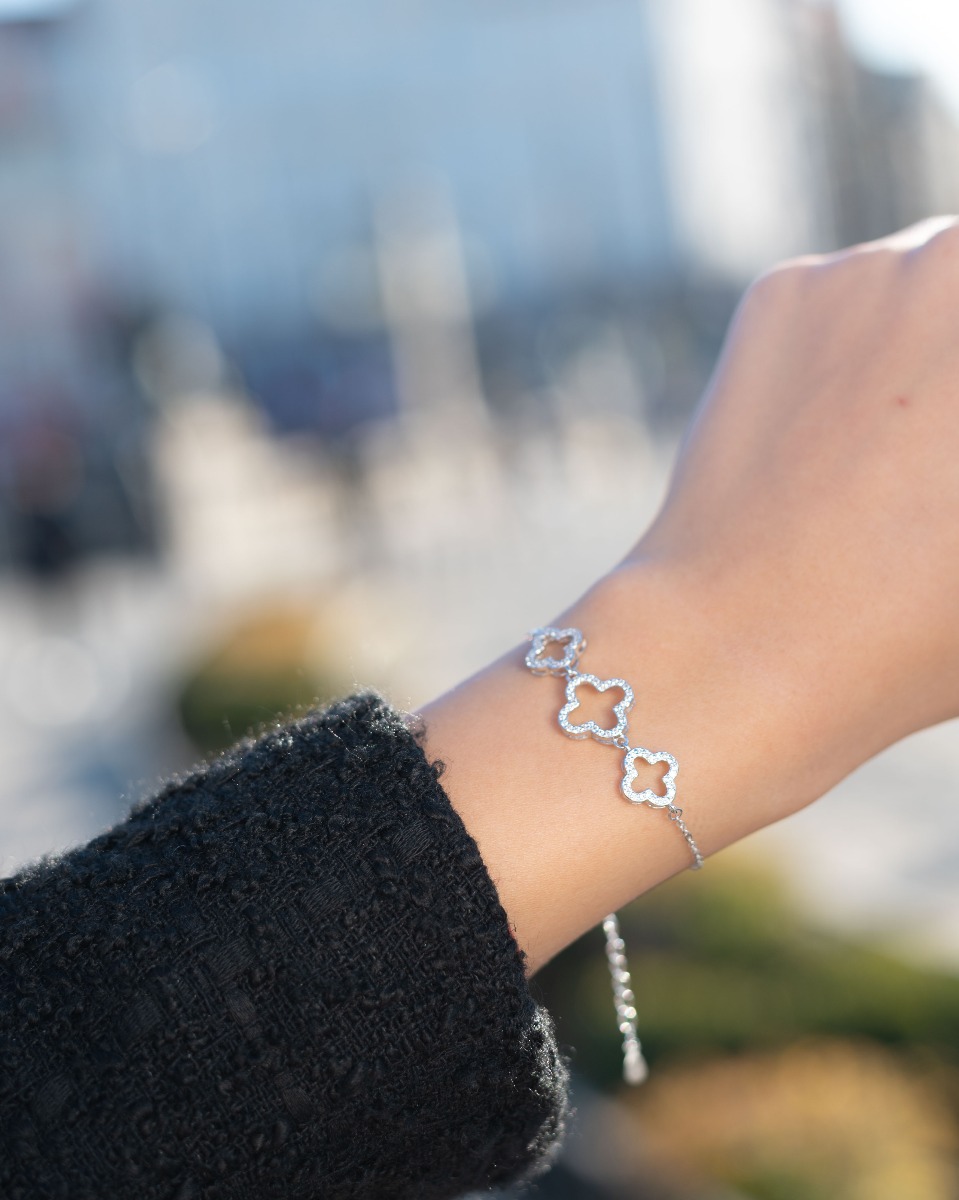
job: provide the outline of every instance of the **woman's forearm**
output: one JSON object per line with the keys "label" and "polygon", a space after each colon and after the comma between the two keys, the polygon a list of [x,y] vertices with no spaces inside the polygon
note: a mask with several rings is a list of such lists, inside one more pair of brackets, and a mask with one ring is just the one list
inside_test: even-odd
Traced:
{"label": "woman's forearm", "polygon": [[[446,763],[444,786],[485,859],[532,972],[609,912],[690,865],[690,851],[664,811],[630,804],[621,796],[622,752],[592,740],[573,741],[563,736],[556,718],[565,696],[562,678],[532,675],[524,666],[525,645],[518,645],[498,661],[422,710],[427,726],[427,754]],[[704,854],[709,854],[813,800],[856,765],[855,750],[828,730],[829,707],[797,695],[798,679],[770,654],[766,642],[715,596],[684,590],[681,583],[646,563],[633,561],[608,575],[552,624],[581,628],[589,643],[579,668],[603,677],[622,676],[634,687],[636,700],[629,720],[633,744],[670,751],[679,761],[676,801]],[[595,695],[597,718],[615,702]],[[645,785],[655,786],[659,777],[651,772]]]}

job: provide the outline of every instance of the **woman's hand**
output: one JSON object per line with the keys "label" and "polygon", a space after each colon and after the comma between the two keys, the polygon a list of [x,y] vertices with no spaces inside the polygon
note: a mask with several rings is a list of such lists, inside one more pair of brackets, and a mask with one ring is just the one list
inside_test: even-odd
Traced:
{"label": "woman's hand", "polygon": [[[677,800],[700,847],[708,854],[804,806],[886,745],[915,729],[959,713],[959,223],[943,219],[843,253],[790,262],[768,273],[748,291],[734,320],[719,365],[682,451],[664,508],[626,560],[551,624],[578,626],[590,641],[580,669],[630,681],[636,693],[630,741],[673,754],[680,763]],[[608,747],[567,740],[556,725],[563,681],[529,675],[519,648],[426,708],[429,752],[447,762],[446,789],[479,845],[532,970],[610,911],[689,864],[689,850],[664,813],[627,804],[618,793],[623,759]]]}
{"label": "woman's hand", "polygon": [[788,691],[801,719],[832,723],[861,760],[913,730],[959,714],[959,223],[950,218],[926,222],[899,234],[832,255],[784,263],[752,285],[739,309],[715,376],[684,446],[664,509],[631,558],[675,577],[682,593],[702,596],[730,633],[743,636],[744,668]]}

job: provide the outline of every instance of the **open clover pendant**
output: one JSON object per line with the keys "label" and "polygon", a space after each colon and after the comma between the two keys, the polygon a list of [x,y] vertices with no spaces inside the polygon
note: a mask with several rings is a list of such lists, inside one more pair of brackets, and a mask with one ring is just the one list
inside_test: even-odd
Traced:
{"label": "open clover pendant", "polygon": [[[525,658],[526,665],[534,674],[543,675],[547,674],[564,675],[575,670],[579,658],[586,648],[586,641],[580,630],[571,627],[560,629],[555,628],[537,629],[530,634],[532,645]],[[551,657],[545,654],[546,647],[552,643],[561,644],[565,646],[562,658]]]}
{"label": "open clover pendant", "polygon": [[[579,739],[590,737],[607,744],[614,744],[625,740],[628,715],[634,704],[634,693],[629,684],[621,678],[601,679],[594,675],[577,673],[569,676],[566,688],[566,702],[558,716],[560,726],[569,737]],[[600,692],[604,692],[611,688],[617,688],[623,690],[623,699],[613,706],[613,711],[616,721],[614,726],[607,728],[601,726],[592,720],[582,723],[576,723],[570,719],[572,713],[581,705],[576,690],[585,683]]]}
{"label": "open clover pendant", "polygon": [[[666,751],[651,751],[642,747],[635,747],[628,750],[624,759],[624,774],[621,784],[622,793],[627,800],[635,804],[648,803],[657,808],[669,808],[674,804],[676,793],[675,781],[678,770],[678,761]],[[636,793],[632,785],[638,774],[635,764],[637,759],[642,759],[651,766],[661,763],[669,764],[662,781],[666,790],[662,797],[650,787]]]}

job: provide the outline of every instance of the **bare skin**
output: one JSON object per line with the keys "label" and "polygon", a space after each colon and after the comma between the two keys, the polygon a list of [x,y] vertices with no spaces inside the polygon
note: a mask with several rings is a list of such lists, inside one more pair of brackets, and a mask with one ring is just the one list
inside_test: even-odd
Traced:
{"label": "bare skin", "polygon": [[[590,641],[581,667],[601,676],[623,675],[637,690],[630,728],[646,747],[669,750],[680,762],[677,800],[706,855],[811,803],[866,759],[909,733],[959,713],[959,222],[949,217],[844,252],[786,262],[754,283],[740,304],[715,373],[684,444],[664,507],[627,557],[553,624],[578,625]],[[630,805],[619,796],[620,755],[605,746],[563,738],[556,723],[563,681],[529,674],[521,646],[425,708],[428,754],[448,763],[444,785],[483,854],[531,973],[606,914],[688,865],[688,848],[663,812]],[[595,696],[597,719],[609,724],[610,700]]]}

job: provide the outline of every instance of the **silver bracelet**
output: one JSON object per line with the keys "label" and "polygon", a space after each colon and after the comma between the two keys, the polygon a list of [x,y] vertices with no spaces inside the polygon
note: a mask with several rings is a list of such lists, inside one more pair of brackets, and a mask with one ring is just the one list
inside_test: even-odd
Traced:
{"label": "silver bracelet", "polygon": [[[558,715],[559,728],[568,736],[575,739],[591,738],[603,744],[612,746],[624,752],[621,793],[628,802],[664,809],[684,837],[693,858],[692,869],[700,869],[705,861],[683,818],[682,809],[675,804],[678,761],[666,751],[651,751],[641,746],[631,747],[627,736],[628,715],[634,704],[634,690],[623,678],[604,679],[578,670],[578,664],[587,644],[582,632],[575,628],[543,627],[529,633],[532,645],[525,658],[526,667],[535,674],[562,676],[566,679],[565,702]],[[616,914],[612,913],[603,920],[603,927],[619,1031],[623,1037],[624,1079],[628,1084],[639,1084],[647,1078],[648,1068],[637,1033],[637,1015],[625,951]],[[613,688],[623,691],[623,698],[613,706],[614,725],[606,728],[591,720],[578,724],[572,716],[580,703],[576,690],[585,683],[601,693]],[[650,787],[638,792],[632,787],[638,772],[635,764],[639,758],[651,765],[667,763],[667,770],[662,781],[665,788],[663,796]],[[565,646],[562,657],[549,657],[545,650],[553,644]]]}

